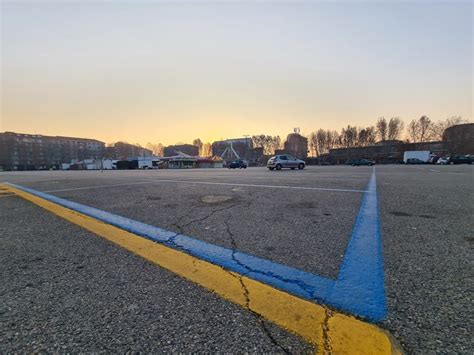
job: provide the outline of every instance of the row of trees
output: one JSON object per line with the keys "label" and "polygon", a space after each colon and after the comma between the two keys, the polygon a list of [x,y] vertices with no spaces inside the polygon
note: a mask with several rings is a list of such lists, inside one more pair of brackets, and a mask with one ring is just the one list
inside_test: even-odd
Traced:
{"label": "row of trees", "polygon": [[[377,141],[398,140],[402,140],[405,129],[405,123],[398,117],[393,117],[388,120],[384,117],[380,117],[377,121],[375,125],[363,128],[349,125],[339,132],[332,130],[328,130],[320,129],[311,133],[308,138],[310,151],[313,155],[318,156],[322,154],[328,153],[330,149],[337,148],[363,147],[375,144]],[[423,142],[441,140],[444,130],[449,127],[458,124],[467,122],[461,116],[455,116],[447,119],[434,122],[427,116],[423,116],[418,119],[414,119],[408,124],[404,140],[410,142]]]}
{"label": "row of trees", "polygon": [[[379,117],[375,125],[366,127],[360,127],[348,125],[339,132],[335,130],[328,130],[320,129],[309,134],[308,139],[309,148],[312,155],[318,156],[322,154],[328,153],[330,149],[339,148],[360,147],[372,145],[379,141],[394,140],[404,140],[410,142],[424,142],[437,140],[441,140],[444,130],[450,126],[468,122],[459,116],[455,116],[442,120],[434,122],[428,116],[421,116],[420,118],[411,120],[407,126],[400,117],[393,117],[388,120],[384,117]],[[251,136],[252,142],[254,147],[262,147],[265,155],[274,154],[275,150],[282,148],[282,139],[278,136],[274,136],[261,134]],[[197,138],[193,140],[192,144],[199,148],[199,154],[202,156],[212,156],[212,147],[211,143],[203,143],[201,139]],[[163,156],[164,146],[160,143],[157,144],[147,143],[146,148],[152,150],[153,154],[159,156]]]}

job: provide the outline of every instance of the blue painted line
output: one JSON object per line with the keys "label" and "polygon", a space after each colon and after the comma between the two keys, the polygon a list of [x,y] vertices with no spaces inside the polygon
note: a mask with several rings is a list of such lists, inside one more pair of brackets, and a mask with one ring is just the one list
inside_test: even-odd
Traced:
{"label": "blue painted line", "polygon": [[383,264],[376,190],[375,169],[363,198],[357,219],[343,261],[337,281],[280,264],[235,250],[229,249],[123,217],[95,208],[87,206],[25,187],[9,183],[7,184],[18,189],[125,230],[182,251],[201,259],[264,283],[305,299],[327,304],[337,309],[374,321],[381,321],[386,314],[383,273]]}
{"label": "blue painted line", "polygon": [[383,254],[380,227],[380,220],[376,188],[375,167],[367,188],[368,192],[364,194],[363,200],[353,229],[352,236],[347,247],[336,283],[330,298],[333,303],[346,310],[358,315],[364,314],[366,318],[377,321],[385,318],[387,311],[384,282]]}
{"label": "blue painted line", "polygon": [[196,257],[270,285],[309,300],[322,300],[328,296],[334,281],[306,272],[251,255],[212,244],[193,238],[110,213],[102,210],[77,203],[25,187],[9,183],[7,184],[11,186],[83,214],[146,238],[183,251]]}

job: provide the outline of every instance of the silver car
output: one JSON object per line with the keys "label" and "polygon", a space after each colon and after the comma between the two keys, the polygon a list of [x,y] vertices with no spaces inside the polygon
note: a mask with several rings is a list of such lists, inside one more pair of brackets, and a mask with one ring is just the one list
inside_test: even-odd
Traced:
{"label": "silver car", "polygon": [[270,170],[280,170],[283,168],[300,169],[300,170],[305,168],[306,163],[302,160],[298,159],[295,157],[288,155],[277,155],[270,158],[267,163],[267,168]]}

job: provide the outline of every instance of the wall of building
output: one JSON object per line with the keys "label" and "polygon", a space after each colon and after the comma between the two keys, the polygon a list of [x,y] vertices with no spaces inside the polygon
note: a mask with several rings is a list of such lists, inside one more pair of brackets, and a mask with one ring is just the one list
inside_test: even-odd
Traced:
{"label": "wall of building", "polygon": [[130,144],[123,142],[116,142],[113,146],[105,148],[105,155],[107,158],[121,160],[125,160],[131,157],[149,157],[153,155],[151,150],[135,145]]}
{"label": "wall of building", "polygon": [[176,145],[168,146],[164,148],[164,155],[165,157],[169,157],[179,155],[183,153],[189,156],[198,156],[199,154],[199,147],[193,145],[187,144],[183,144],[181,145]]}
{"label": "wall of building", "polygon": [[73,160],[83,160],[89,158],[101,158],[104,152],[105,143],[92,139],[56,136],[48,136],[16,133],[12,132],[0,133],[0,168],[7,170],[20,170],[59,169],[62,163],[69,163]]}
{"label": "wall of building", "polygon": [[287,136],[287,140],[284,144],[284,150],[285,154],[289,154],[294,156],[300,159],[306,159],[308,154],[308,142],[307,138],[297,133],[292,133]]}
{"label": "wall of building", "polygon": [[453,126],[446,129],[443,135],[443,141],[446,141],[447,148],[450,154],[474,154],[474,123],[469,123],[467,124],[462,124]]}

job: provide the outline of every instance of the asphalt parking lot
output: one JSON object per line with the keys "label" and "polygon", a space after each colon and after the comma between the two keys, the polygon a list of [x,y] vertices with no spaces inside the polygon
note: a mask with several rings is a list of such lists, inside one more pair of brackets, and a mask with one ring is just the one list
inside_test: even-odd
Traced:
{"label": "asphalt parking lot", "polygon": [[[372,177],[376,177],[377,218],[383,247],[380,251],[386,311],[383,317],[368,319],[391,333],[406,353],[471,353],[473,348],[472,273],[474,170],[472,166],[393,166],[370,167],[323,166],[297,171],[271,172],[263,168],[250,168],[246,170],[209,169],[193,170],[12,172],[0,173],[0,181],[26,187],[228,249],[234,250],[330,280],[337,280],[356,226],[364,221],[359,218]],[[0,214],[2,281],[0,292],[4,301],[0,309],[0,352],[60,351],[111,351],[178,352],[182,351],[302,353],[314,351],[303,339],[216,295],[90,233],[13,194],[0,194]],[[328,305],[346,314],[352,314],[351,308]],[[314,299],[321,303],[331,299],[330,295]],[[364,320],[364,314],[354,314]]]}

